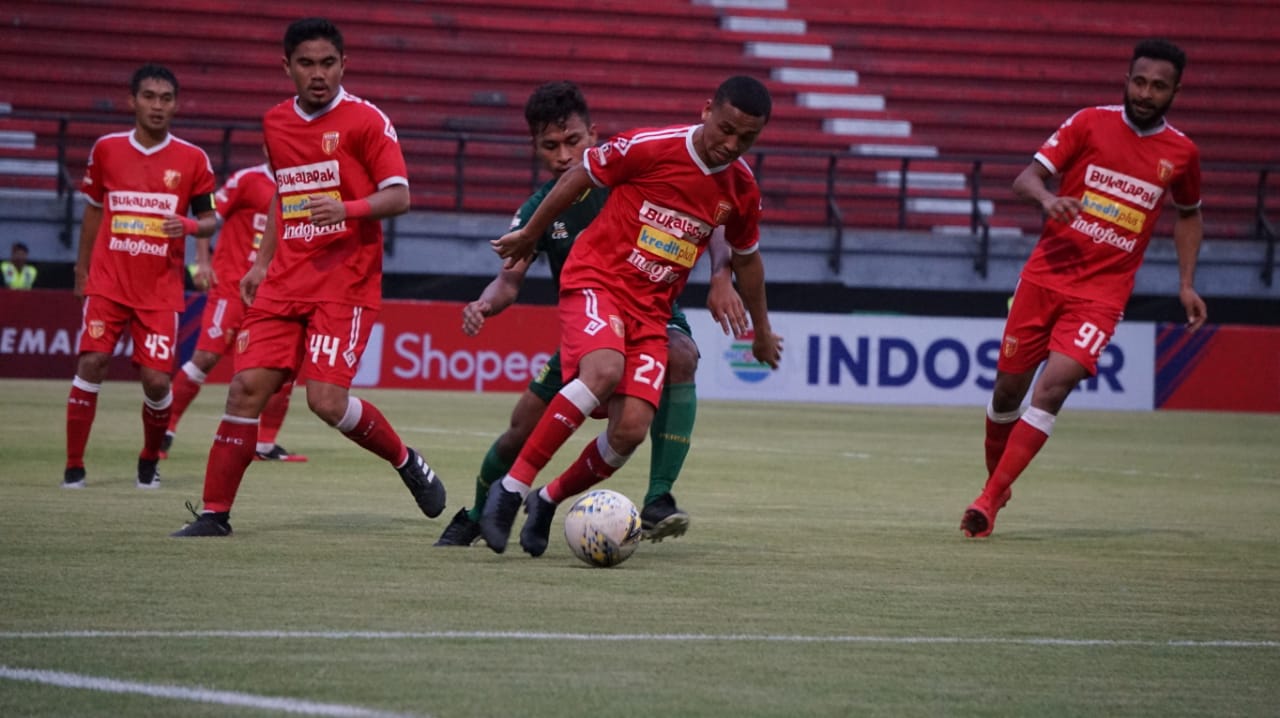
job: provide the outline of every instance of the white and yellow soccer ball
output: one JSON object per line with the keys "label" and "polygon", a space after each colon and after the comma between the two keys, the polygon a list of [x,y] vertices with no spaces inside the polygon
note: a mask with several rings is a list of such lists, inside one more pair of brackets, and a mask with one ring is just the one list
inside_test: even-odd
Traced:
{"label": "white and yellow soccer ball", "polygon": [[585,494],[574,503],[565,516],[564,525],[565,538],[574,555],[589,565],[597,567],[610,567],[620,564],[633,554],[642,539],[641,520],[639,512],[633,502],[620,493],[605,489],[597,489]]}

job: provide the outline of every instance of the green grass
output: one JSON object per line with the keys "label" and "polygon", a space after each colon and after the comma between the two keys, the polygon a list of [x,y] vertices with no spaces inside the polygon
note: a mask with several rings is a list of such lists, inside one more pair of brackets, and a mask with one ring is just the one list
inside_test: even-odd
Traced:
{"label": "green grass", "polygon": [[[718,403],[701,405],[694,448],[675,494],[694,519],[688,535],[642,548],[621,568],[592,570],[574,559],[555,528],[549,553],[535,560],[518,551],[432,548],[449,515],[473,501],[472,478],[490,441],[504,427],[515,396],[364,391],[445,478],[451,505],[437,522],[423,519],[393,471],[308,415],[300,392],[280,440],[312,460],[302,465],[253,464],[239,494],[229,540],[176,540],[166,537],[188,517],[181,504],[200,497],[204,460],[226,390],[212,386],[192,405],[157,493],[134,490],[132,474],[140,441],[140,388],[117,382],[105,385],[88,454],[89,486],[80,492],[60,490],[66,382],[0,381],[0,473],[0,663],[3,667],[342,705],[379,712],[442,716],[712,716],[1275,715],[1280,697],[1280,416],[1233,414],[1063,412],[1054,436],[1018,484],[991,540],[964,540],[957,529],[960,513],[981,487],[982,409]],[[283,715],[282,711],[59,686],[0,677],[0,716]],[[645,490],[647,447],[607,485],[639,501]],[[602,424],[576,435],[541,479],[548,480]]]}

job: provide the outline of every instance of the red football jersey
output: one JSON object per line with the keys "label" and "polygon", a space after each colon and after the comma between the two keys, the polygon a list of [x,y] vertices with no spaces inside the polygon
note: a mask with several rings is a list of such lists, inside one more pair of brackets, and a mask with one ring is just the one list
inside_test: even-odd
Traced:
{"label": "red football jersey", "polygon": [[275,177],[280,199],[279,241],[266,278],[258,292],[263,297],[286,301],[320,301],[376,308],[380,307],[383,249],[381,220],[369,218],[348,220],[326,228],[312,225],[306,199],[313,194],[326,194],[344,201],[360,200],[379,190],[396,184],[408,185],[406,164],[392,123],[377,107],[340,89],[332,103],[313,115],[305,115],[292,98],[266,112],[263,125],[264,141],[269,165]]}
{"label": "red football jersey", "polygon": [[1061,178],[1059,195],[1078,198],[1084,208],[1070,224],[1047,220],[1042,236],[1022,272],[1022,279],[1074,296],[1099,301],[1122,311],[1132,292],[1135,276],[1150,240],[1168,191],[1176,208],[1193,209],[1200,205],[1200,153],[1192,141],[1166,122],[1143,132],[1130,125],[1121,106],[1084,108],[1071,117],[1041,146],[1034,159]]}
{"label": "red football jersey", "polygon": [[262,164],[237,171],[215,195],[217,215],[223,223],[218,235],[212,265],[219,282],[210,293],[214,296],[240,298],[239,282],[255,260],[267,219],[267,213],[276,190],[275,182],[266,165]]}
{"label": "red football jersey", "polygon": [[584,151],[584,166],[595,184],[613,189],[599,215],[578,237],[561,272],[560,289],[610,287],[619,303],[639,317],[650,316],[665,323],[670,315],[672,303],[687,282],[689,272],[705,250],[714,227],[724,225],[727,240],[737,254],[758,250],[761,195],[752,173],[743,159],[721,167],[707,167],[697,154],[691,140],[699,125],[624,132],[605,144]]}
{"label": "red football jersey", "polygon": [[165,215],[173,214],[186,217],[192,197],[213,194],[216,179],[205,151],[170,134],[160,144],[148,149],[139,144],[131,131],[100,136],[92,148],[81,189],[88,202],[104,211],[91,256],[85,294],[102,296],[134,309],[181,311],[184,307],[183,286],[186,238],[170,239],[162,229]]}

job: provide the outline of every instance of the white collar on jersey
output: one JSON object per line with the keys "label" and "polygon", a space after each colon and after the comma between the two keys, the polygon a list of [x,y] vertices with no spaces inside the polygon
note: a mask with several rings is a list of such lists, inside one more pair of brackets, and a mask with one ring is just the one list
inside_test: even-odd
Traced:
{"label": "white collar on jersey", "polygon": [[346,94],[344,86],[339,86],[334,98],[325,106],[313,114],[306,114],[300,107],[298,103],[298,97],[295,95],[293,103],[293,108],[299,117],[308,122],[316,119],[326,114],[345,98]]}
{"label": "white collar on jersey", "polygon": [[154,146],[148,148],[141,144],[137,138],[138,129],[136,128],[129,133],[129,142],[136,150],[145,155],[150,155],[159,152],[168,146],[172,139],[172,134],[167,132],[164,139]]}
{"label": "white collar on jersey", "polygon": [[1121,115],[1124,122],[1134,133],[1141,137],[1145,137],[1152,136],[1161,132],[1168,127],[1166,119],[1162,116],[1160,122],[1152,127],[1145,129],[1140,129],[1132,123],[1126,112],[1121,105]]}
{"label": "white collar on jersey", "polygon": [[693,140],[695,134],[702,125],[698,124],[689,127],[685,137],[685,143],[687,151],[691,158],[704,174],[714,174],[725,170],[732,163],[715,167],[710,167],[706,165],[694,147]]}

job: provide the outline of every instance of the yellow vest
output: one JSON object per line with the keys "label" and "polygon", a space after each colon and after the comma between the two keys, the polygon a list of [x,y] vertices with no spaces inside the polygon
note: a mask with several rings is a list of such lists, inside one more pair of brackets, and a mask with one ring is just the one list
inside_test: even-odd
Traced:
{"label": "yellow vest", "polygon": [[29,263],[20,270],[9,260],[0,262],[0,270],[3,274],[4,283],[7,288],[18,290],[28,290],[32,288],[37,275],[37,269]]}

